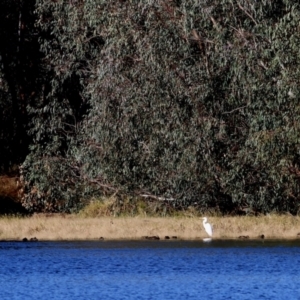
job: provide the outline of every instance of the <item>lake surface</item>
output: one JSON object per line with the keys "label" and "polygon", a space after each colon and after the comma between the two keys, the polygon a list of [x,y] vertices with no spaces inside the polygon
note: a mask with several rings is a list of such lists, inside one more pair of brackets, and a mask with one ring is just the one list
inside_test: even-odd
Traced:
{"label": "lake surface", "polygon": [[114,242],[108,241],[86,242],[0,242],[0,299],[185,299],[300,299],[300,241],[232,241],[214,241],[207,243],[200,241],[148,241]]}

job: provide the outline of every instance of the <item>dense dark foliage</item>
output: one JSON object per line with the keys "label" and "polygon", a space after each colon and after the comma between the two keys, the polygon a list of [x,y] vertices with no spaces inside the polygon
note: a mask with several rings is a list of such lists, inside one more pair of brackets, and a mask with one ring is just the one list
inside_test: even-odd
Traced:
{"label": "dense dark foliage", "polygon": [[29,140],[26,130],[28,127],[28,121],[26,107],[30,98],[36,96],[40,87],[40,79],[38,78],[40,73],[40,59],[41,55],[39,49],[37,31],[34,27],[35,20],[35,16],[33,12],[35,7],[35,1],[31,0],[26,1],[16,0],[0,2],[0,57],[0,171],[1,173],[13,170],[15,164],[19,164],[23,162],[26,156]]}
{"label": "dense dark foliage", "polygon": [[[13,87],[9,86],[10,77],[4,68],[14,69],[20,50],[9,51],[12,63],[6,67],[2,62],[2,77],[7,86],[2,85],[0,106],[9,112],[2,117],[1,122],[15,121],[14,102],[22,116],[10,129],[15,134],[2,135],[1,153],[11,149],[12,140],[19,142],[21,135],[17,128],[27,126],[29,149],[21,170],[26,190],[23,203],[27,208],[46,210],[69,210],[80,205],[85,198],[106,193],[143,197],[171,202],[175,206],[197,205],[201,210],[213,208],[224,213],[286,211],[296,214],[299,209],[299,125],[299,77],[300,6],[297,1],[285,0],[263,1],[247,0],[211,0],[89,1],[35,0],[35,16],[29,5],[26,12],[35,22],[40,44],[37,49],[34,30],[29,35],[27,42],[34,50],[27,54],[25,47],[21,52],[23,56],[35,53],[35,60],[43,55],[38,65],[34,59],[30,65],[38,68],[35,72],[35,80],[14,76]],[[18,31],[18,17],[6,14],[12,23],[11,30]],[[20,87],[25,90],[26,111],[21,100],[13,93],[20,93]],[[29,66],[27,57],[19,64],[24,72]],[[1,38],[6,33],[1,24]],[[6,10],[10,12],[12,8],[7,5]]]}

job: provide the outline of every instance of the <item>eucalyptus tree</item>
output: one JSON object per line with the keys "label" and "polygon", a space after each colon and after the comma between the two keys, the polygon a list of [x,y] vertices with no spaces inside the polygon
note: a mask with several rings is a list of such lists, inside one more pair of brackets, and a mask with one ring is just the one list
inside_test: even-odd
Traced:
{"label": "eucalyptus tree", "polygon": [[49,80],[44,86],[43,97],[31,107],[33,147],[23,166],[23,172],[28,191],[23,203],[29,206],[50,209],[67,209],[89,194],[106,192],[131,195],[166,201],[178,206],[197,204],[200,209],[216,208],[223,212],[242,211],[266,212],[274,209],[297,212],[299,206],[298,195],[298,77],[299,5],[293,1],[284,0],[266,1],[243,0],[195,1],[190,0],[172,1],[153,0],[149,1],[63,1],[37,0],[36,5],[37,25],[41,33],[40,41]]}

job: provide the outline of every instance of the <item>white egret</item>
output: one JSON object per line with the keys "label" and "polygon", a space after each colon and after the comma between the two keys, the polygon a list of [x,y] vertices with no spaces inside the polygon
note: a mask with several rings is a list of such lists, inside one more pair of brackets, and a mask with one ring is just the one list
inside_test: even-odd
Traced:
{"label": "white egret", "polygon": [[203,220],[203,226],[207,234],[211,237],[212,237],[213,231],[211,224],[207,223],[207,217],[204,217]]}

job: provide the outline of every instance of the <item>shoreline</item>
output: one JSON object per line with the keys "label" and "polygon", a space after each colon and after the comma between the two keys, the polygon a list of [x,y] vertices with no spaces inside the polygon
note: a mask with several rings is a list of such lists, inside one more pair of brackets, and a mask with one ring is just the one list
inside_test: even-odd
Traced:
{"label": "shoreline", "polygon": [[[52,216],[40,215],[28,217],[0,217],[0,241],[21,241],[26,238],[28,242],[31,239],[41,241],[70,241],[125,240],[191,240],[199,241],[208,237],[203,228],[201,217],[144,217],[140,216],[132,217],[101,217],[93,218],[74,215],[54,215]],[[253,240],[264,239],[269,240],[273,239],[288,240],[300,239],[300,217],[287,215],[271,215],[267,216],[251,217],[246,216],[240,217],[209,217],[208,222],[214,226],[213,240]]]}

